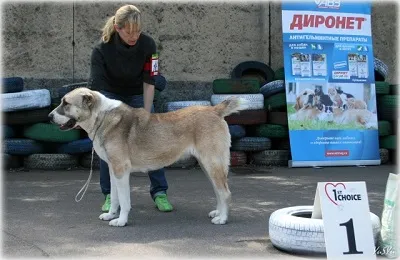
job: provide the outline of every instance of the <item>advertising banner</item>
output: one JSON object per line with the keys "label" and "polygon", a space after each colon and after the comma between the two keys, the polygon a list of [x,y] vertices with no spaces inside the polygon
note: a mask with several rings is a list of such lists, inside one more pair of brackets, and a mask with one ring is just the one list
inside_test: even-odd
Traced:
{"label": "advertising banner", "polygon": [[285,78],[289,134],[292,159],[288,164],[292,167],[359,165],[380,165],[378,123],[377,116],[374,71],[374,60],[371,30],[371,2],[366,1],[322,0],[282,1],[282,20]]}

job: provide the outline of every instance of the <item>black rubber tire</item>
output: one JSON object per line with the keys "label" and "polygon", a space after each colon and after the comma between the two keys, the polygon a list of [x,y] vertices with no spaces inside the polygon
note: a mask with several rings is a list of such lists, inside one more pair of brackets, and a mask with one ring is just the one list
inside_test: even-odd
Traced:
{"label": "black rubber tire", "polygon": [[22,156],[18,156],[7,154],[3,154],[3,169],[7,169],[6,170],[10,169],[14,169],[23,167],[23,158]]}
{"label": "black rubber tire", "polygon": [[280,67],[282,68],[277,69],[274,74],[275,74],[275,75],[274,79],[277,80],[285,80],[285,76],[284,67]]}
{"label": "black rubber tire", "polygon": [[380,154],[381,164],[387,164],[389,161],[389,150],[384,148],[380,148],[379,150]]}
{"label": "black rubber tire", "polygon": [[380,81],[376,81],[375,84],[376,94],[381,95],[389,94],[390,93],[390,89],[389,84],[388,82]]}
{"label": "black rubber tire", "polygon": [[260,85],[258,81],[259,80],[251,79],[225,79],[221,78],[223,79],[217,79],[213,81],[213,93],[216,94],[258,94],[260,91]]}
{"label": "black rubber tire", "polygon": [[22,78],[20,77],[7,77],[2,79],[2,83],[3,89],[2,93],[14,93],[23,91],[24,86],[24,82]]}
{"label": "black rubber tire", "polygon": [[48,107],[44,108],[31,110],[27,110],[3,113],[3,118],[5,123],[9,125],[27,125],[44,122],[48,122],[49,121],[48,114],[52,111],[52,107]]}
{"label": "black rubber tire", "polygon": [[378,121],[378,128],[379,136],[386,136],[391,135],[392,131],[392,127],[390,122],[388,121]]}
{"label": "black rubber tire", "polygon": [[15,137],[15,132],[13,128],[13,127],[7,125],[3,125],[3,139],[7,139]]}
{"label": "black rubber tire", "polygon": [[397,150],[397,136],[395,135],[388,135],[390,136],[385,136],[380,138],[379,143],[380,141],[380,148],[385,148],[391,150]]}
{"label": "black rubber tire", "polygon": [[240,79],[241,78],[247,74],[255,74],[259,75],[263,79],[259,81],[261,86],[267,83],[272,81],[274,78],[274,72],[269,66],[262,62],[256,61],[246,61],[240,63],[232,70],[231,77],[232,78]]}
{"label": "black rubber tire", "polygon": [[91,152],[93,147],[92,140],[91,142],[90,138],[84,138],[86,139],[81,139],[62,144],[57,147],[57,153],[66,154],[79,154]]}
{"label": "black rubber tire", "polygon": [[388,67],[384,62],[379,59],[375,57],[374,60],[374,67],[375,81],[385,81],[388,75]]}
{"label": "black rubber tire", "polygon": [[26,128],[23,133],[23,136],[30,139],[39,141],[50,142],[65,143],[74,141],[79,140],[81,135],[80,130],[74,129],[67,131],[63,131],[59,129],[59,126],[49,123],[38,123],[33,125]]}
{"label": "black rubber tire", "polygon": [[286,126],[270,124],[264,124],[260,125],[255,128],[256,136],[262,137],[275,138],[285,138],[289,136],[289,131],[287,127]]}
{"label": "black rubber tire", "polygon": [[287,110],[286,95],[286,93],[279,93],[274,95],[273,95],[265,99],[264,104],[264,108],[268,110],[269,111],[281,111],[279,110],[285,111]]}
{"label": "black rubber tire", "polygon": [[45,150],[43,144],[34,140],[26,139],[15,138],[13,139],[7,139],[3,140],[3,153],[6,153],[12,155],[28,155],[37,153],[41,153]]}
{"label": "black rubber tire", "polygon": [[271,147],[271,141],[269,138],[263,137],[245,137],[235,140],[233,140],[231,144],[231,151],[235,151],[254,152],[261,151],[270,149]]}
{"label": "black rubber tire", "polygon": [[246,152],[240,151],[231,151],[230,154],[230,166],[234,167],[237,166],[241,166],[246,165],[247,161],[247,156]]}
{"label": "black rubber tire", "polygon": [[249,156],[249,163],[252,164],[256,165],[273,166],[286,166],[288,165],[289,155],[289,151],[287,150],[266,150],[259,152],[255,153],[251,153]]}
{"label": "black rubber tire", "polygon": [[275,94],[280,93],[284,93],[285,91],[285,84],[283,80],[275,80],[273,81],[268,83],[264,85],[260,88],[260,93],[264,95],[264,98],[267,98]]}
{"label": "black rubber tire", "polygon": [[24,167],[27,169],[51,170],[65,170],[78,167],[79,163],[79,160],[77,156],[66,154],[33,154],[24,158]]}
{"label": "black rubber tire", "polygon": [[244,126],[240,125],[228,125],[230,134],[231,135],[231,139],[236,139],[241,138],[246,136],[246,130]]}
{"label": "black rubber tire", "polygon": [[397,84],[390,84],[389,87],[390,91],[390,95],[399,95],[399,85]]}
{"label": "black rubber tire", "polygon": [[[90,152],[91,153],[86,153],[81,156],[80,157],[79,163],[82,167],[91,169],[91,165],[92,153]],[[93,157],[93,169],[97,169],[96,170],[100,169],[100,159],[96,153],[97,152],[94,152]]]}

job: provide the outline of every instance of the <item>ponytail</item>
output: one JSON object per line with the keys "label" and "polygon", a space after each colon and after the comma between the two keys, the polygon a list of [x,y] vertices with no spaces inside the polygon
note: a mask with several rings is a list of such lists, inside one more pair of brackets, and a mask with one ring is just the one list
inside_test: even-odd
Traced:
{"label": "ponytail", "polygon": [[102,30],[102,40],[105,42],[109,42],[109,39],[110,41],[112,35],[115,31],[114,24],[115,20],[115,16],[111,16],[107,21]]}

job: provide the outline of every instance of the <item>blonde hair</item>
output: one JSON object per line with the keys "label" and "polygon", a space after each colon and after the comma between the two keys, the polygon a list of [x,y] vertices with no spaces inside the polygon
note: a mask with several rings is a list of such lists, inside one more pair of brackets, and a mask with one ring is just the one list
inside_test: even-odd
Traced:
{"label": "blonde hair", "polygon": [[108,43],[112,36],[115,32],[114,24],[116,24],[119,28],[123,28],[127,25],[131,26],[130,27],[130,33],[135,26],[139,31],[141,28],[141,13],[137,7],[133,5],[124,5],[117,10],[115,15],[109,18],[104,26],[102,30],[102,40]]}

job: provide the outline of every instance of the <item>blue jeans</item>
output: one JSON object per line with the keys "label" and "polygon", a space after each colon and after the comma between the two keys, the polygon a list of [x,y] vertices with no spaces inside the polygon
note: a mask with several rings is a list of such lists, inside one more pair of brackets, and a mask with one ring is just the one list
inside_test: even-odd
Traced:
{"label": "blue jeans", "polygon": [[[155,196],[161,194],[166,194],[168,187],[167,181],[165,177],[165,173],[164,168],[156,170],[148,173],[151,183],[150,188],[150,194],[154,201]],[[135,108],[139,108],[144,107],[144,100],[143,95],[125,96],[121,96],[115,93],[107,92],[102,90],[101,93],[107,97],[113,99],[119,100],[130,106]],[[108,164],[104,161],[100,159],[100,184],[102,192],[105,195],[110,194],[110,190],[111,188],[109,171]],[[154,114],[154,104],[152,107],[152,111]]]}

